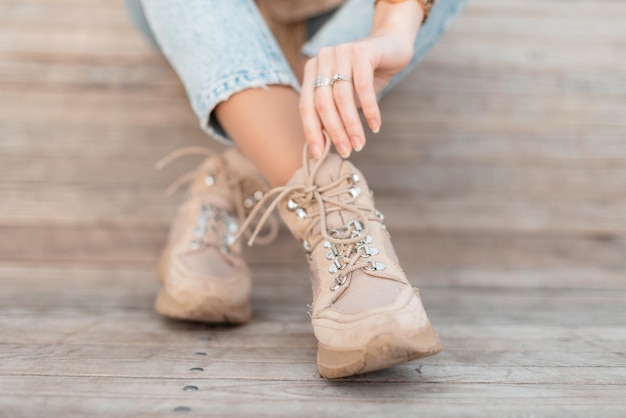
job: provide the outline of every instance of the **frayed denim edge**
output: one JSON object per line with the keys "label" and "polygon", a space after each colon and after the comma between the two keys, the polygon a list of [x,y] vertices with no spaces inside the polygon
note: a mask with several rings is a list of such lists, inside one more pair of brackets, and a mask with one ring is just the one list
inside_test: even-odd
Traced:
{"label": "frayed denim edge", "polygon": [[[209,89],[205,89],[203,93],[200,93],[199,103],[197,112],[200,118],[200,128],[210,136],[219,141],[228,145],[232,145],[233,141],[221,126],[213,115],[213,111],[218,104],[229,99],[234,94],[250,88],[262,88],[267,90],[269,85],[282,85],[292,87],[299,94],[301,89],[299,84],[291,73],[276,71],[260,73],[250,75],[249,73],[243,74],[239,74],[225,78],[215,85],[220,86]],[[224,88],[225,85],[232,83],[237,79],[241,80],[232,88]],[[221,94],[215,92],[222,90]]]}

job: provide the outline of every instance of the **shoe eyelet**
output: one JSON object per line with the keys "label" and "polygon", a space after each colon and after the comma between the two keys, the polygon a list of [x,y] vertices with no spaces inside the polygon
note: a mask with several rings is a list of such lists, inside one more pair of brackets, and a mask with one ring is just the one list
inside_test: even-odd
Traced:
{"label": "shoe eyelet", "polygon": [[339,275],[335,277],[333,284],[330,286],[330,290],[334,292],[335,291],[347,281],[348,277],[348,275],[340,274]]}
{"label": "shoe eyelet", "polygon": [[298,207],[295,212],[297,217],[297,218],[301,220],[306,218],[307,214],[307,212],[302,208]]}
{"label": "shoe eyelet", "polygon": [[353,198],[357,198],[361,193],[361,188],[357,186],[355,186],[351,188],[350,187],[349,192]]}
{"label": "shoe eyelet", "polygon": [[290,211],[294,211],[299,208],[298,207],[297,203],[291,199],[289,199],[286,205],[288,210]]}
{"label": "shoe eyelet", "polygon": [[382,263],[373,261],[374,260],[369,260],[368,263],[369,266],[368,267],[364,267],[365,270],[370,271],[375,271],[384,270],[386,267],[386,265]]}
{"label": "shoe eyelet", "polygon": [[251,209],[255,204],[253,200],[249,198],[246,198],[243,202],[243,206],[247,209]]}

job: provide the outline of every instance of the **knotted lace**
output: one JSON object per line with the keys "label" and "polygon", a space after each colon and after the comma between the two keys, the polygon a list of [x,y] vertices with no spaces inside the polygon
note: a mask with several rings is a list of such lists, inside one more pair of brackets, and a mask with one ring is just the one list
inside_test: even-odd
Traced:
{"label": "knotted lace", "polygon": [[[269,191],[249,214],[235,240],[239,239],[242,235],[242,231],[248,229],[253,221],[264,207],[266,208],[248,240],[248,245],[253,245],[259,232],[275,208],[287,198],[305,211],[305,215],[310,221],[303,235],[305,245],[312,249],[322,241],[339,249],[337,255],[341,254],[344,261],[340,274],[335,278],[343,284],[350,273],[359,269],[375,269],[370,262],[363,262],[359,261],[363,254],[356,248],[362,248],[364,238],[368,233],[368,221],[376,221],[381,222],[381,217],[374,208],[369,205],[361,205],[355,204],[359,194],[352,192],[357,181],[354,174],[349,173],[341,176],[326,185],[318,186],[315,182],[315,178],[330,150],[331,141],[327,139],[325,148],[321,157],[310,167],[306,146],[303,152],[303,159],[304,183],[277,187]],[[347,225],[329,229],[327,225],[327,214],[344,210],[354,215],[351,221]],[[316,206],[317,210],[311,213],[306,212]],[[315,232],[319,225],[319,234]]]}

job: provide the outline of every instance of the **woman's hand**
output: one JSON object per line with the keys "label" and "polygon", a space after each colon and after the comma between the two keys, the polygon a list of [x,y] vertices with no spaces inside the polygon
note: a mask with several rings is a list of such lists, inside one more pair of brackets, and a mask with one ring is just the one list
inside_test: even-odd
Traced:
{"label": "woman's hand", "polygon": [[[327,132],[341,157],[347,158],[353,150],[359,151],[365,146],[365,133],[358,114],[358,107],[362,110],[368,126],[376,134],[379,130],[382,122],[377,100],[377,96],[395,75],[409,63],[413,55],[413,45],[424,15],[420,2],[411,0],[395,4],[382,1],[376,5],[371,35],[359,40],[321,49],[316,57],[311,58],[305,65],[300,100],[300,112],[306,138],[312,157],[319,157],[324,147],[323,129]],[[318,80],[323,80],[318,87],[314,86]],[[334,81],[328,84],[329,79]]]}

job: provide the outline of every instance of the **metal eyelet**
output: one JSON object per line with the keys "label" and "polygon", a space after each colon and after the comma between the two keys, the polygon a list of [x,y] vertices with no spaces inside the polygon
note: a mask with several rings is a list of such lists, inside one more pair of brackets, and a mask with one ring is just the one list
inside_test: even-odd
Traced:
{"label": "metal eyelet", "polygon": [[298,219],[302,220],[302,219],[306,218],[307,214],[307,212],[302,208],[298,207],[295,212]]}
{"label": "metal eyelet", "polygon": [[330,286],[330,290],[334,292],[335,291],[347,281],[348,275],[340,274],[339,275],[335,277],[334,283]]}
{"label": "metal eyelet", "polygon": [[294,211],[299,208],[298,207],[297,203],[291,199],[289,199],[286,205],[288,210],[290,211]]}
{"label": "metal eyelet", "polygon": [[361,222],[355,219],[355,220],[350,221],[347,225],[347,227],[353,226],[355,231],[360,231],[364,230],[364,227]]}
{"label": "metal eyelet", "polygon": [[349,192],[353,198],[357,198],[361,193],[361,188],[357,186],[355,186],[351,188],[350,187]]}
{"label": "metal eyelet", "polygon": [[336,246],[335,245],[331,245],[330,247],[330,251],[326,254],[326,258],[329,260],[331,260],[338,256],[340,253]]}
{"label": "metal eyelet", "polygon": [[379,250],[377,248],[373,247],[369,247],[363,244],[357,247],[357,252],[359,252],[361,257],[364,258],[368,258],[379,254]]}
{"label": "metal eyelet", "polygon": [[340,270],[344,269],[346,265],[341,263],[341,260],[346,258],[344,257],[341,257],[334,259],[333,263],[329,266],[329,270],[328,268],[329,273],[334,274],[338,272]]}
{"label": "metal eyelet", "polygon": [[252,199],[248,198],[246,198],[243,202],[243,204],[244,208],[249,209],[251,209],[253,206],[254,208],[255,203]]}
{"label": "metal eyelet", "polygon": [[368,267],[364,267],[365,270],[372,271],[383,270],[386,268],[385,264],[378,262],[372,261],[374,260],[369,260],[368,263],[369,266]]}

